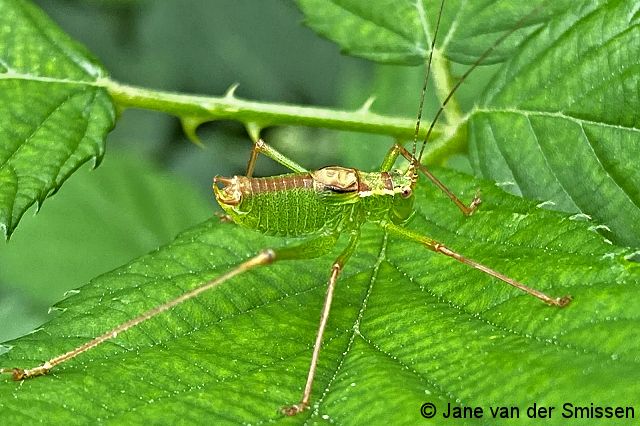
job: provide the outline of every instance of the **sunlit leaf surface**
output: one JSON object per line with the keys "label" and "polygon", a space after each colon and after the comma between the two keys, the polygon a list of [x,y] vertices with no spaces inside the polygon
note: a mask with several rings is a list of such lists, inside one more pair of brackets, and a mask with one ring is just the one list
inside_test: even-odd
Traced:
{"label": "sunlit leaf surface", "polygon": [[[447,403],[469,405],[512,404],[523,408],[533,402],[559,406],[568,399],[579,405],[601,400],[613,405],[628,404],[639,391],[637,321],[640,267],[624,258],[627,253],[605,242],[582,216],[571,218],[536,207],[488,184],[440,170],[440,177],[467,198],[480,186],[486,200],[476,215],[465,219],[450,202],[428,184],[419,187],[418,214],[410,228],[446,242],[450,247],[554,296],[569,294],[575,299],[566,309],[556,309],[448,258],[433,254],[413,243],[386,237],[375,225],[366,225],[358,252],[348,264],[339,283],[318,372],[312,409],[294,420],[328,419],[340,424],[358,424],[383,417],[395,425],[420,422],[419,405],[430,400],[442,411]],[[46,412],[49,420],[72,422],[102,420],[117,423],[144,423],[151,419],[245,423],[285,420],[276,412],[282,404],[297,402],[303,386],[331,262],[337,252],[316,260],[285,262],[249,272],[130,331],[54,370],[50,375],[15,384],[7,377],[0,382],[0,407],[4,420],[16,423],[32,420]],[[7,344],[8,353],[0,358],[0,365],[30,367],[82,343],[106,330],[223,272],[266,247],[283,244],[281,240],[212,220],[179,236],[172,244],[100,277],[58,305],[60,316],[33,334]]]}
{"label": "sunlit leaf surface", "polygon": [[91,84],[98,79],[105,76],[105,72],[92,56],[54,25],[40,10],[23,0],[0,0],[0,231],[7,235],[11,233],[26,210],[35,203],[41,203],[51,194],[81,165],[91,159],[99,161],[104,151],[104,138],[114,124],[115,114],[112,103],[105,90]]}
{"label": "sunlit leaf surface", "polygon": [[605,226],[605,235],[618,243],[638,247],[640,242],[640,174],[638,163],[640,153],[640,65],[634,58],[640,49],[639,3],[631,1],[615,1],[596,7],[596,3],[575,14],[567,15],[539,34],[502,70],[488,90],[479,109],[471,118],[471,156],[475,167],[482,175],[504,184],[504,188],[527,197],[552,202],[551,207],[565,211],[586,213]]}

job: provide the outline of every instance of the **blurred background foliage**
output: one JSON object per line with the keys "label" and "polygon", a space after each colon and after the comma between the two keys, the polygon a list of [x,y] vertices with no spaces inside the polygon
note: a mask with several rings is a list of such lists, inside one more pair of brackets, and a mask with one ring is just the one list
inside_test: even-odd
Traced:
{"label": "blurred background foliage", "polygon": [[[302,16],[292,0],[37,0],[38,4],[70,35],[88,47],[118,82],[160,89],[219,96],[234,83],[240,84],[236,95],[249,99],[357,110],[371,95],[376,97],[372,110],[395,116],[415,117],[424,69],[372,64],[366,61],[341,55],[337,46],[319,37],[302,25]],[[45,203],[39,213],[27,214],[9,242],[0,244],[0,324],[0,341],[14,338],[33,329],[50,318],[49,307],[64,297],[65,292],[85,284],[88,280],[172,240],[177,233],[212,216],[216,209],[210,183],[213,175],[243,174],[252,144],[240,123],[218,122],[202,125],[197,132],[206,147],[200,148],[188,142],[177,119],[155,112],[126,110],[108,139],[105,160],[95,171],[89,164],[71,178],[59,193]],[[294,127],[264,130],[263,138],[306,167],[317,168],[330,163],[375,170],[392,141],[385,137]],[[494,68],[485,67],[474,72],[457,97],[464,109],[468,109]],[[264,158],[258,165],[258,175],[270,175],[283,171]],[[450,160],[452,166],[469,172],[468,162],[462,155]],[[424,117],[432,117],[436,103],[428,100]]]}

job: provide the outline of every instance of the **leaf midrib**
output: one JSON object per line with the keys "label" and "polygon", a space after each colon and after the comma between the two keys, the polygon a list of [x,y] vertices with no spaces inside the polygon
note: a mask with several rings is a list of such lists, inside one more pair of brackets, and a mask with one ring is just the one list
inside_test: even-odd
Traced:
{"label": "leaf midrib", "polygon": [[535,116],[565,119],[581,126],[585,124],[625,131],[637,132],[640,133],[640,128],[624,126],[619,124],[614,124],[603,121],[596,121],[590,120],[576,116],[569,115],[564,112],[558,111],[548,111],[518,108],[495,108],[483,106],[474,108],[468,115],[469,119],[472,118],[475,113],[498,114],[502,113],[509,114],[518,114],[526,117]]}
{"label": "leaf midrib", "polygon": [[[23,149],[27,146],[32,139],[45,125],[52,116],[62,107],[77,96],[83,94],[83,92],[71,92],[60,102],[56,103],[51,110],[46,112],[43,120],[37,124],[30,133],[30,134],[26,136],[25,140],[20,143],[12,153],[8,156],[4,162],[0,163],[0,169],[1,169],[8,165],[13,158]],[[52,184],[47,182],[43,182],[46,184]],[[63,166],[61,165],[59,168]],[[86,129],[86,123],[85,126]]]}
{"label": "leaf midrib", "polygon": [[376,260],[371,270],[371,274],[369,280],[369,284],[361,300],[360,307],[357,313],[354,321],[349,329],[350,333],[349,339],[346,347],[339,359],[337,363],[332,376],[325,387],[323,393],[318,399],[317,406],[321,406],[326,397],[330,392],[331,387],[341,370],[345,360],[350,353],[357,336],[362,337],[360,326],[362,319],[367,308],[367,303],[372,292],[374,284],[376,283],[378,278],[380,265],[386,260],[386,251],[388,243],[388,234],[382,231],[378,246]]}
{"label": "leaf midrib", "polygon": [[8,72],[0,73],[0,80],[22,80],[49,83],[69,84],[76,85],[99,87],[106,87],[106,84],[99,82],[102,81],[107,81],[103,79],[85,80],[67,79],[35,75],[31,74],[19,73],[9,70]]}
{"label": "leaf midrib", "polygon": [[[503,109],[480,108],[473,111],[490,114],[513,114],[520,115],[527,119],[529,125],[532,116],[560,118],[571,122],[579,126],[586,142],[593,153],[593,157],[598,163],[601,169],[611,180],[611,181],[624,197],[627,201],[640,210],[640,205],[638,201],[634,200],[632,196],[616,179],[614,174],[610,172],[594,149],[590,140],[584,130],[585,124],[597,127],[620,130],[623,131],[640,132],[640,129],[632,127],[627,127],[619,125],[614,125],[602,122],[595,122],[575,117],[570,116],[561,112],[547,112],[510,108]],[[557,176],[553,167],[549,164],[547,155],[541,148],[539,151],[557,183],[567,197],[579,211],[585,211],[585,209],[579,205]],[[497,144],[503,159],[511,170],[512,168],[507,161],[508,157],[502,152],[501,145]],[[530,124],[530,133],[537,139],[537,133]],[[537,148],[543,145],[536,142]]]}
{"label": "leaf midrib", "polygon": [[[49,43],[57,49],[61,56],[69,59],[74,66],[83,74],[90,77],[97,77],[90,71],[98,71],[100,74],[100,68],[91,67],[94,69],[88,69],[82,64],[89,64],[81,60],[84,58],[80,58],[74,54],[75,52],[66,45],[61,43],[60,39],[52,38],[48,32],[43,30],[49,29],[46,27],[42,27],[34,17],[32,12],[37,9],[35,7],[31,7],[25,3],[21,3],[19,6],[23,14],[31,23],[33,28],[37,28],[42,37],[46,39]],[[11,69],[9,66],[7,69]]]}

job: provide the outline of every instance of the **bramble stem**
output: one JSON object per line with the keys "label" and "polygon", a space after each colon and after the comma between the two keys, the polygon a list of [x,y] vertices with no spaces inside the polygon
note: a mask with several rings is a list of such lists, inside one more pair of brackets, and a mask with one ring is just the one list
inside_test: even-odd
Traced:
{"label": "bramble stem", "polygon": [[[123,108],[137,108],[164,112],[199,123],[221,119],[241,121],[246,124],[251,123],[263,127],[278,125],[289,125],[317,127],[385,135],[409,141],[413,136],[415,124],[412,119],[387,116],[374,113],[367,108],[351,111],[276,103],[260,102],[247,100],[236,97],[232,91],[221,97],[199,96],[168,92],[121,84],[109,79],[98,80],[98,85],[105,87],[118,105]],[[421,131],[420,135],[424,137],[427,131]],[[436,137],[442,132],[438,127]]]}

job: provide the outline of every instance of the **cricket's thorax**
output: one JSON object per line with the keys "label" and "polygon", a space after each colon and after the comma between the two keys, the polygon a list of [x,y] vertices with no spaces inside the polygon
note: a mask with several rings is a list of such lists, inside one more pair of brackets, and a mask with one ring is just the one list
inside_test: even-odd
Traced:
{"label": "cricket's thorax", "polygon": [[[405,213],[408,203],[412,208],[411,179],[400,172],[378,172],[368,173],[349,168],[331,166],[307,173],[290,174],[261,178],[251,178],[240,176],[229,178],[217,176],[214,180],[214,190],[218,203],[236,223],[269,234],[296,236],[302,236],[326,230],[340,231],[345,228],[360,226],[364,221],[381,221],[390,219],[396,222],[406,221],[409,217]],[[401,208],[401,213],[393,211],[399,204]]]}

